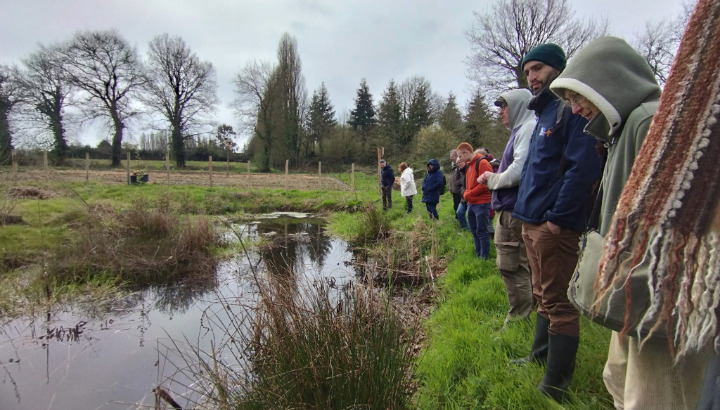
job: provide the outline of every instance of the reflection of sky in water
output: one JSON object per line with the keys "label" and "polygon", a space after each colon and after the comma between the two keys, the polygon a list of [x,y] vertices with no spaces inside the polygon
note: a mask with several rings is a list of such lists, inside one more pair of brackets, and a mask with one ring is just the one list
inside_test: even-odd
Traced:
{"label": "reflection of sky in water", "polygon": [[[0,409],[118,409],[135,408],[138,403],[153,409],[155,400],[152,390],[171,366],[182,366],[176,357],[165,357],[167,346],[172,346],[171,339],[206,349],[213,337],[212,321],[227,314],[216,302],[219,298],[251,304],[255,293],[245,256],[219,263],[217,283],[157,287],[136,293],[107,307],[79,304],[60,310],[6,323],[0,329]],[[295,275],[298,284],[318,279],[334,282],[338,287],[353,279],[355,273],[347,264],[352,256],[345,243],[325,236],[319,220],[286,220],[282,223],[271,220],[246,225],[244,236],[270,235],[273,231],[281,244],[261,253],[273,275]],[[251,262],[257,271],[264,271],[266,264],[258,254],[250,254]],[[183,405],[182,391],[173,386],[173,395]],[[213,320],[203,316],[205,310]]]}

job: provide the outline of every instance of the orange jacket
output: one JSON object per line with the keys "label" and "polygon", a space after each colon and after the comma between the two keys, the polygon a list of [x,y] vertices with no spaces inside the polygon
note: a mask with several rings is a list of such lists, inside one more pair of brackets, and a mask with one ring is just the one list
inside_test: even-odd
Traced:
{"label": "orange jacket", "polygon": [[[464,198],[468,204],[480,204],[489,203],[491,200],[491,193],[487,186],[483,184],[479,184],[477,181],[478,176],[483,174],[486,171],[492,172],[492,168],[488,161],[479,154],[476,154],[473,160],[468,165],[466,172],[466,189],[464,194]],[[476,161],[480,161],[477,172],[476,171]]]}

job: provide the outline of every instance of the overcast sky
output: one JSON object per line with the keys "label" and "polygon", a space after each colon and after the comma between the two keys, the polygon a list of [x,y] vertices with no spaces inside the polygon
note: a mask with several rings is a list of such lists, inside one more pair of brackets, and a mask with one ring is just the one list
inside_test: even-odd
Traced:
{"label": "overcast sky", "polygon": [[[338,115],[353,108],[355,95],[362,78],[366,78],[376,103],[391,79],[399,83],[413,76],[422,76],[428,79],[434,91],[446,97],[452,91],[462,107],[466,105],[472,85],[466,77],[466,59],[471,51],[465,33],[475,21],[474,13],[489,10],[492,1],[444,0],[198,0],[0,0],[0,63],[12,65],[36,50],[39,44],[47,45],[69,39],[75,31],[115,29],[145,57],[148,42],[157,34],[180,35],[201,60],[211,62],[217,71],[218,93],[221,100],[217,115],[217,121],[237,126],[228,105],[234,97],[232,79],[246,64],[255,60],[274,62],[280,37],[287,32],[296,39],[309,96],[323,81]],[[631,40],[635,32],[639,32],[647,21],[673,18],[682,12],[683,0],[606,0],[600,1],[570,0],[580,18],[607,17],[612,34]],[[98,135],[85,142],[94,144],[107,135]],[[132,138],[144,130],[136,128],[128,130]]]}

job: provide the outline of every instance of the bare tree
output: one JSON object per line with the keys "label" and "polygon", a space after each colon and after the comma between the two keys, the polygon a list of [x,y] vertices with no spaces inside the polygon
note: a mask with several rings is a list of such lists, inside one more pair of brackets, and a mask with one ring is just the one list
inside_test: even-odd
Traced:
{"label": "bare tree", "polygon": [[279,107],[276,102],[278,95],[275,89],[277,85],[276,72],[273,66],[268,63],[253,62],[245,66],[237,75],[234,81],[237,98],[234,102],[234,106],[244,128],[252,130],[252,137],[250,143],[260,145],[261,155],[256,157],[260,170],[264,172],[270,171],[270,155],[276,133],[282,122],[276,112]]}
{"label": "bare tree", "polygon": [[129,45],[116,31],[93,31],[77,33],[62,49],[61,65],[72,84],[84,92],[84,103],[82,107],[88,118],[108,118],[114,131],[112,141],[112,167],[120,166],[123,132],[127,120],[138,112],[131,104],[131,96],[144,82],[136,50]]}
{"label": "bare tree", "polygon": [[664,19],[654,22],[646,22],[643,31],[635,34],[635,38],[633,42],[634,47],[645,59],[650,66],[658,81],[661,85],[665,84],[676,55],[683,34],[691,13],[694,8],[694,4],[690,3],[683,3],[684,10],[683,13],[672,20]]}
{"label": "bare tree", "polygon": [[202,62],[187,46],[183,39],[177,36],[170,37],[167,33],[154,38],[149,44],[145,89],[147,93],[142,99],[148,106],[162,113],[170,124],[171,146],[178,168],[185,168],[185,137],[188,130],[194,127],[203,116],[211,113],[218,101],[215,69],[210,62]]}
{"label": "bare tree", "polygon": [[476,22],[466,35],[471,44],[471,54],[467,60],[469,77],[478,83],[480,90],[496,92],[503,89],[519,87],[528,88],[527,79],[520,66],[523,58],[531,49],[542,43],[553,42],[562,47],[568,57],[572,56],[576,51],[589,41],[606,31],[607,22],[585,21],[578,18],[567,0],[497,0],[490,11],[484,14],[475,12]]}
{"label": "bare tree", "polygon": [[66,136],[65,119],[65,109],[73,87],[61,67],[60,61],[59,46],[46,47],[41,45],[39,50],[23,60],[24,70],[17,70],[15,76],[18,83],[18,88],[21,95],[21,104],[24,108],[21,121],[28,123],[30,127],[38,124],[42,131],[48,131],[52,134],[53,150],[57,160],[61,165],[65,160],[69,150]]}
{"label": "bare tree", "polygon": [[10,115],[11,111],[18,100],[16,87],[11,75],[11,69],[4,65],[0,65],[0,164],[6,163],[10,157],[10,153],[13,148],[12,135],[10,124]]}

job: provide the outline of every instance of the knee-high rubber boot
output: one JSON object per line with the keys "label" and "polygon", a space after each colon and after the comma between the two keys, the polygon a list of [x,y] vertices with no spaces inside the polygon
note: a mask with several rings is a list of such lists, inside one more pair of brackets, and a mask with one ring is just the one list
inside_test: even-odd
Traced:
{"label": "knee-high rubber boot", "polygon": [[536,314],[536,322],[535,331],[532,348],[530,354],[524,358],[513,360],[512,363],[516,365],[523,365],[529,363],[543,363],[547,362],[549,344],[548,337],[548,333],[550,322],[550,320],[539,314]]}
{"label": "knee-high rubber boot", "polygon": [[559,403],[562,402],[565,393],[571,382],[573,376],[579,342],[579,336],[568,336],[560,334],[549,334],[549,349],[546,369],[543,379],[537,387],[540,392],[552,398]]}

